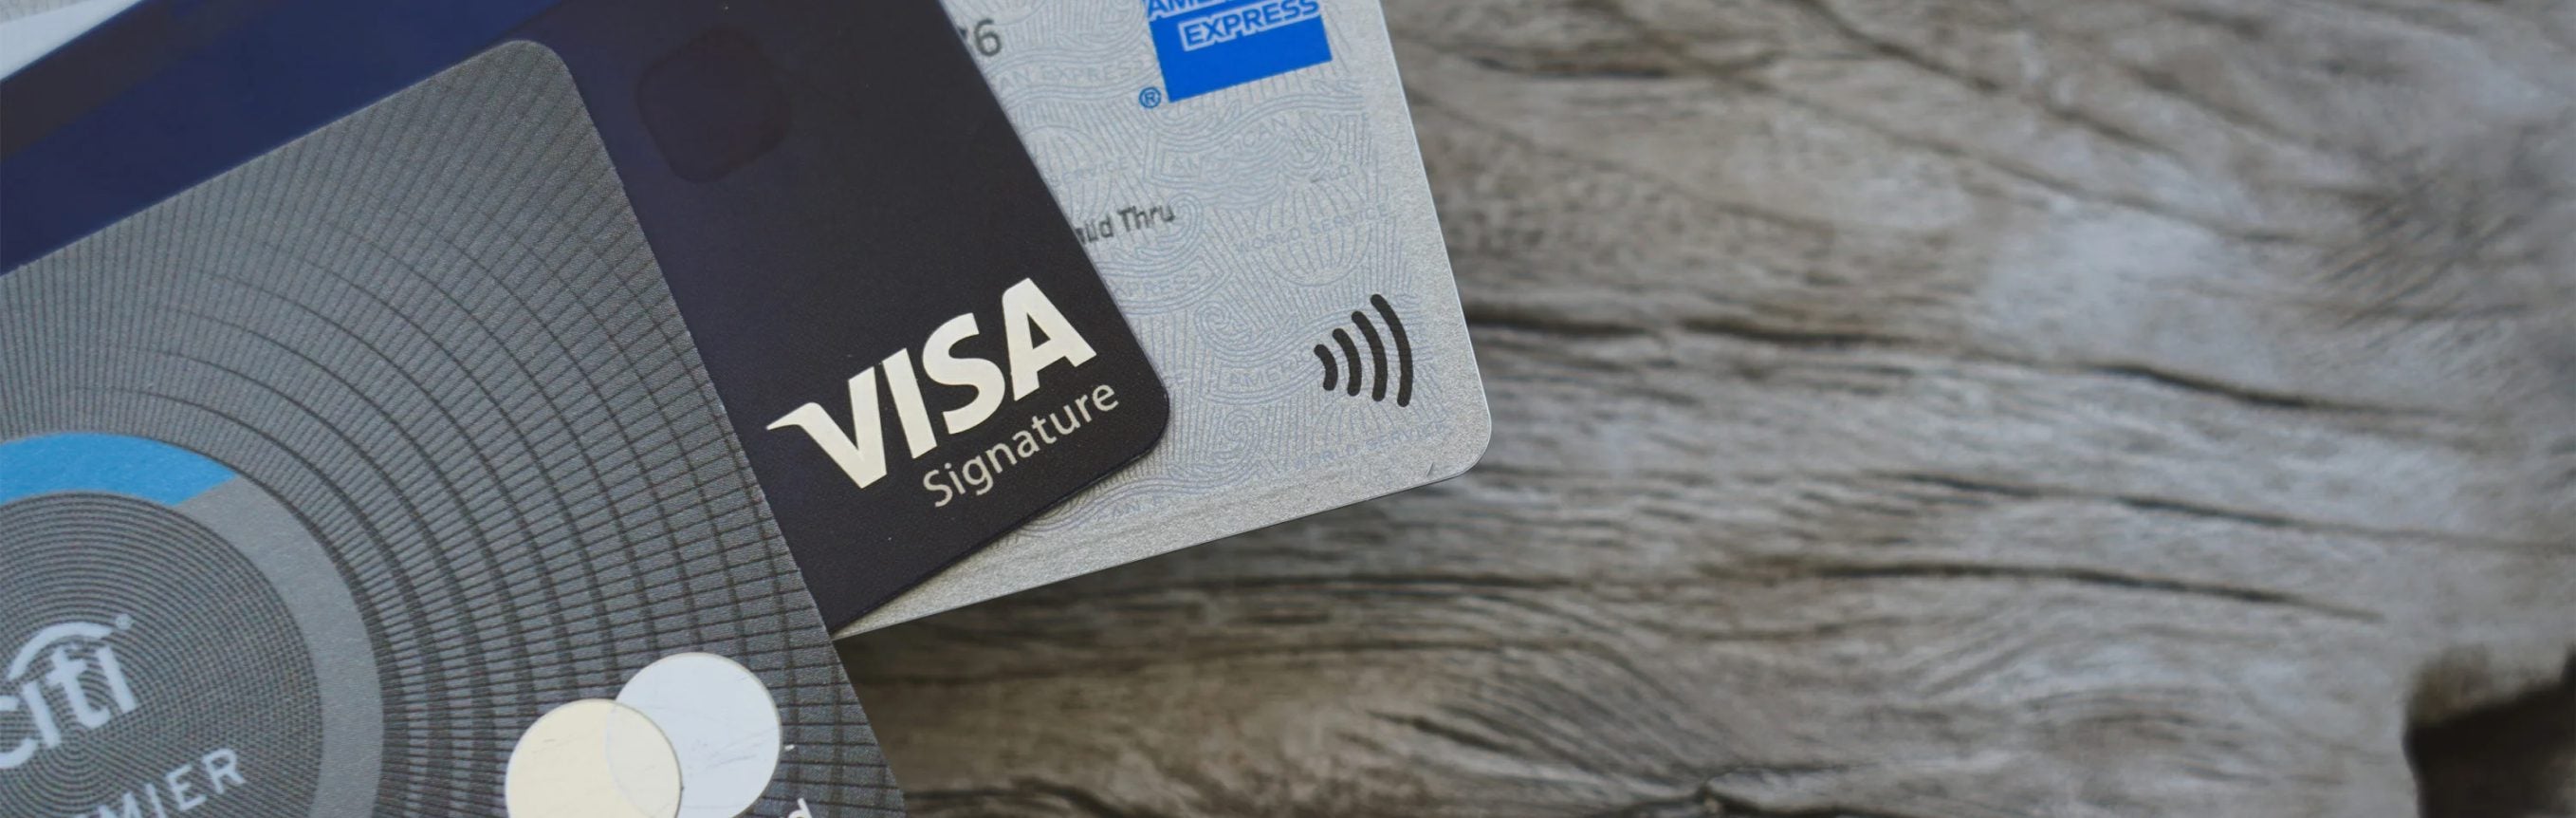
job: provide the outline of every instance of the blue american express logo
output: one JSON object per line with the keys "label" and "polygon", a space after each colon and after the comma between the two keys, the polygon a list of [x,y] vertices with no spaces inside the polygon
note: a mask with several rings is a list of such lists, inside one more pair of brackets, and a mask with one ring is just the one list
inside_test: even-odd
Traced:
{"label": "blue american express logo", "polygon": [[1164,97],[1176,101],[1331,61],[1319,0],[1146,0],[1148,24],[1165,84]]}

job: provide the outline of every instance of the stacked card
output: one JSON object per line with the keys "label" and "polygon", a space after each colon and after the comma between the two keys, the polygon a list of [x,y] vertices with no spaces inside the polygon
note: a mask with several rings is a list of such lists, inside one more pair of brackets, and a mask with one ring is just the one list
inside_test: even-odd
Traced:
{"label": "stacked card", "polygon": [[849,630],[871,629],[1455,476],[1481,456],[1490,434],[1484,396],[1380,8],[1375,0],[1079,0],[947,0],[952,16],[1172,396],[1171,431],[1142,460],[870,614]]}
{"label": "stacked card", "polygon": [[900,813],[900,797],[827,639],[1432,481],[1466,469],[1487,438],[1483,399],[1378,10],[1370,0],[1036,2],[1018,0],[445,0],[350,4],[324,0],[85,0],[1,12],[0,223],[0,565],[0,659],[0,815],[260,815],[829,816]]}

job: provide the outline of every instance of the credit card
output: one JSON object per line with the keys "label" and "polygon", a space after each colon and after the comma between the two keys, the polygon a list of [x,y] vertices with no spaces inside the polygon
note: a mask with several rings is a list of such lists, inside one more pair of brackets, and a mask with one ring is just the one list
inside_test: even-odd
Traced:
{"label": "credit card", "polygon": [[1454,476],[1480,457],[1490,434],[1485,400],[1381,11],[1375,0],[947,0],[957,39],[975,52],[992,87],[1172,394],[1172,421],[1164,443],[1140,461],[873,613],[844,636]]}
{"label": "credit card", "polygon": [[14,125],[0,125],[0,183],[18,205],[0,225],[0,265],[28,259],[506,37],[545,43],[569,65],[668,284],[826,620],[839,627],[1155,446],[1169,414],[1163,387],[937,3],[932,0],[436,0],[354,5],[332,0],[147,1],[0,83]]}
{"label": "credit card", "polygon": [[706,368],[565,64],[543,46],[505,44],[0,277],[0,566],[0,815],[808,817],[901,814],[903,803]]}

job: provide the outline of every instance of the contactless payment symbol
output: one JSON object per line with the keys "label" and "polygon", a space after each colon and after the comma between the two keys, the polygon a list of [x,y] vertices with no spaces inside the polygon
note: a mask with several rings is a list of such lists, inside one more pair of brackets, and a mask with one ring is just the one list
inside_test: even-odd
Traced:
{"label": "contactless payment symbol", "polygon": [[[1348,315],[1350,327],[1336,327],[1330,334],[1331,345],[1319,343],[1312,350],[1322,370],[1322,388],[1329,392],[1337,391],[1350,396],[1359,396],[1365,390],[1372,401],[1385,402],[1391,396],[1399,407],[1411,405],[1415,365],[1411,340],[1399,316],[1384,295],[1374,294],[1369,299],[1377,321],[1367,312],[1352,310]],[[1351,331],[1356,330],[1361,342],[1355,342]]]}
{"label": "contactless payment symbol", "polygon": [[1165,85],[1159,93],[1150,88],[1139,94],[1140,105],[1148,108],[1325,63],[1332,59],[1319,0],[1146,0],[1147,23]]}

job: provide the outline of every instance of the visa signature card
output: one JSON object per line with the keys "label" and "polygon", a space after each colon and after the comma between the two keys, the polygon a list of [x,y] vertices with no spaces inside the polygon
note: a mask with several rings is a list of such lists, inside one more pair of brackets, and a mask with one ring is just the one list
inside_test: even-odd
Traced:
{"label": "visa signature card", "polygon": [[1141,460],[879,609],[844,636],[1454,476],[1478,459],[1490,435],[1486,404],[1381,12],[1376,0],[945,0],[958,36],[970,49],[1171,394],[1171,423],[1163,442]]}
{"label": "visa signature card", "polygon": [[37,257],[505,39],[535,40],[560,54],[600,135],[663,274],[826,621],[839,627],[1153,447],[1166,427],[1164,389],[936,0],[260,0],[147,0],[0,82],[0,179],[11,205],[0,225],[0,269]]}

